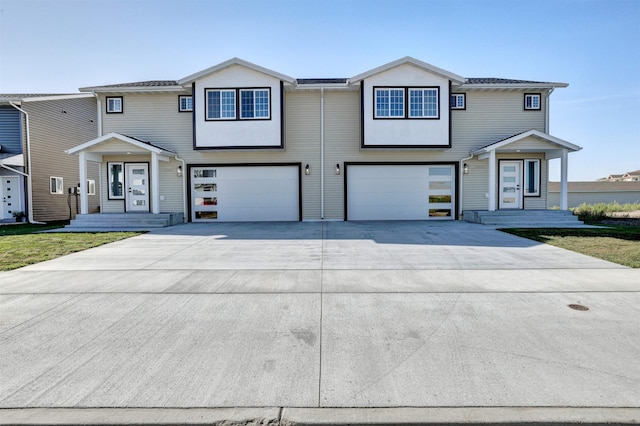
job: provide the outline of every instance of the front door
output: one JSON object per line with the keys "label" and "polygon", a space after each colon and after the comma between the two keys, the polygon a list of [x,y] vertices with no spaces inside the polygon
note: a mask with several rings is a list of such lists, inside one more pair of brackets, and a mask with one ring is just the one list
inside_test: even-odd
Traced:
{"label": "front door", "polygon": [[6,176],[2,176],[1,192],[0,195],[2,198],[2,215],[0,219],[9,219],[13,217],[13,213],[20,210],[20,199],[19,178],[14,176],[10,177]]}
{"label": "front door", "polygon": [[127,212],[149,212],[149,187],[148,164],[144,163],[128,163],[125,165],[126,171],[126,184],[127,186],[126,201]]}
{"label": "front door", "polygon": [[522,161],[500,161],[499,195],[499,209],[522,209],[523,205],[522,200],[522,187],[521,183],[522,179],[522,174],[521,170],[522,166]]}

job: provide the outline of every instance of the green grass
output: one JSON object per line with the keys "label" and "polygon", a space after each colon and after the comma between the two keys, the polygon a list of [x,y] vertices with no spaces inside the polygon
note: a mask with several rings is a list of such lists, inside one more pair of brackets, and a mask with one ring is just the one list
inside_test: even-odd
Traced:
{"label": "green grass", "polygon": [[634,268],[640,268],[640,226],[634,226],[616,225],[599,228],[579,229],[565,229],[553,228],[527,229],[523,228],[515,229],[504,229],[503,231],[526,238],[591,256]]}
{"label": "green grass", "polygon": [[0,271],[6,271],[52,259],[72,253],[131,237],[140,234],[140,232],[79,233],[37,233],[44,230],[59,228],[64,225],[59,223],[48,225],[8,225],[0,226]]}

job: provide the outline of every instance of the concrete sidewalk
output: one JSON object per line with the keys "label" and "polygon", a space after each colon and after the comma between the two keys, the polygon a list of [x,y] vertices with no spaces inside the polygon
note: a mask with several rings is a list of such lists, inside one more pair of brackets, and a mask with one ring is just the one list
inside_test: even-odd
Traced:
{"label": "concrete sidewalk", "polygon": [[[482,423],[547,422],[629,423],[640,420],[640,271],[515,237],[481,225],[457,222],[341,223],[192,224],[176,226],[0,275],[0,424],[216,424],[223,421],[262,424]],[[589,307],[588,311],[571,310],[570,303]]]}

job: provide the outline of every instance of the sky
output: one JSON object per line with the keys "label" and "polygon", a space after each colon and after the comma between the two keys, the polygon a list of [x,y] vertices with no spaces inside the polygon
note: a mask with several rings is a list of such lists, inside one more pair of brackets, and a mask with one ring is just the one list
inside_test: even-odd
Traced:
{"label": "sky", "polygon": [[[569,87],[556,89],[551,97],[550,134],[584,148],[569,156],[569,181],[586,181],[640,169],[640,0],[395,0],[391,1],[325,0],[0,0],[0,93],[75,93],[82,87],[150,80],[177,80],[227,60],[235,56],[294,78],[349,78],[407,55],[465,77],[493,77],[569,83]],[[550,180],[560,180],[559,160],[551,161]]]}

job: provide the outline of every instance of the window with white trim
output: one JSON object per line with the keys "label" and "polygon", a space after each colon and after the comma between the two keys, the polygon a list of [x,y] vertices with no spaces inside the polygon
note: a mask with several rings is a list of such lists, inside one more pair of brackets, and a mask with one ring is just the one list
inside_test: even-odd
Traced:
{"label": "window with white trim", "polygon": [[451,97],[451,109],[459,110],[463,110],[466,109],[466,94],[462,93],[463,94],[452,94]]}
{"label": "window with white trim", "polygon": [[409,91],[409,118],[439,118],[439,110],[438,106],[439,102],[439,88],[411,88]]}
{"label": "window with white trim", "polygon": [[192,101],[192,96],[183,95],[179,95],[179,112],[190,112],[193,110]]}
{"label": "window with white trim", "polygon": [[524,196],[540,196],[540,159],[524,159]]}
{"label": "window with white trim", "polygon": [[63,194],[63,178],[61,177],[50,177],[50,194]]}
{"label": "window with white trim", "polygon": [[90,195],[94,195],[96,194],[95,189],[95,180],[87,180],[87,194]]}
{"label": "window with white trim", "polygon": [[240,98],[241,102],[240,119],[268,119],[270,115],[269,107],[270,103],[269,98],[269,89],[240,89]]}
{"label": "window with white trim", "polygon": [[403,88],[375,88],[375,118],[404,118],[405,114],[404,109],[404,94],[405,92]]}
{"label": "window with white trim", "polygon": [[236,91],[233,89],[205,89],[206,105],[205,107],[206,111],[206,120],[236,120]]}
{"label": "window with white trim", "polygon": [[525,94],[524,97],[524,109],[527,110],[540,110],[541,108],[541,95],[539,94]]}
{"label": "window with white trim", "polygon": [[108,179],[109,195],[109,199],[124,199],[124,194],[123,190],[124,184],[124,163],[120,162],[116,162],[114,163],[108,163]]}
{"label": "window with white trim", "polygon": [[123,98],[122,96],[119,96],[115,97],[106,97],[106,113],[123,113]]}

